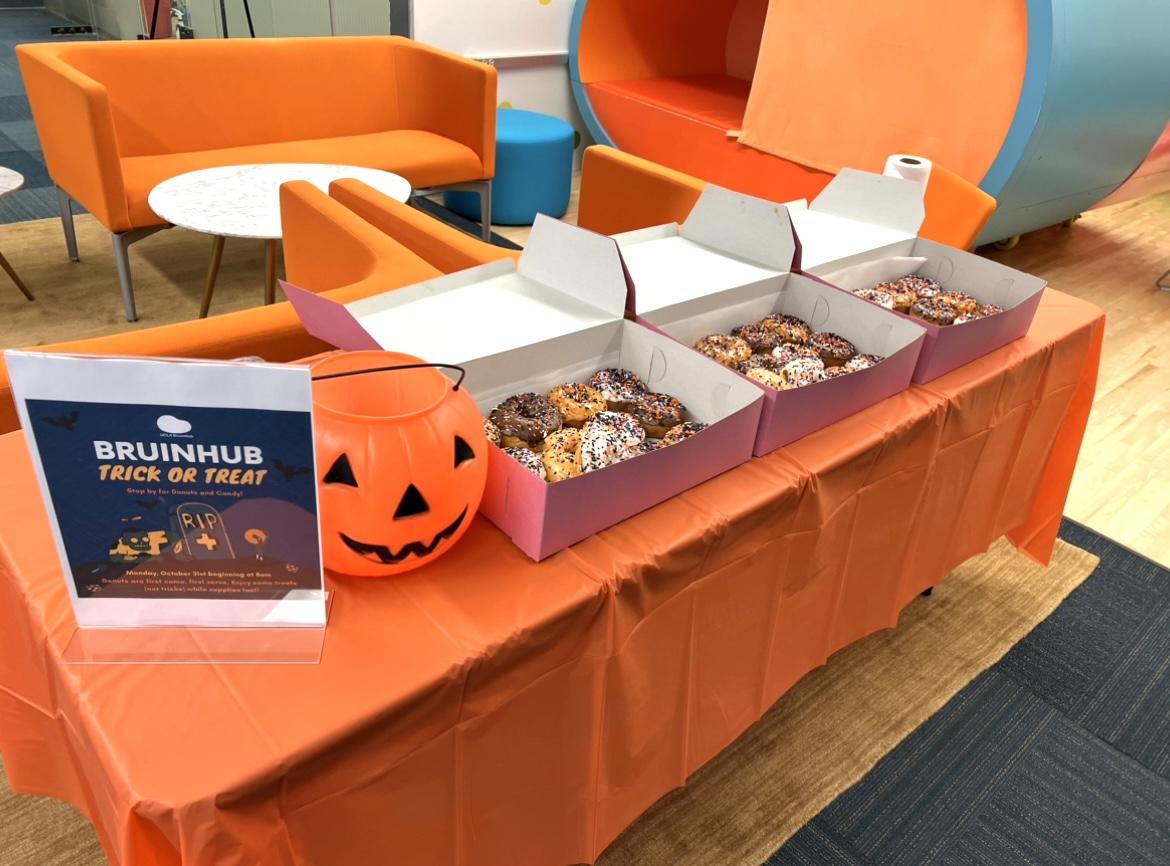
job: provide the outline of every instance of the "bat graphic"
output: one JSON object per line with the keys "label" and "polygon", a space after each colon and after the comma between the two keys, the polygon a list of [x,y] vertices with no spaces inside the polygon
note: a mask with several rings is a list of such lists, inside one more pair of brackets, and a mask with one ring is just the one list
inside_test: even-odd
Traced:
{"label": "bat graphic", "polygon": [[65,429],[70,432],[73,432],[75,425],[80,417],[80,413],[77,409],[67,415],[57,416],[47,416],[43,418],[47,423],[53,426]]}
{"label": "bat graphic", "polygon": [[278,459],[274,459],[273,464],[280,472],[286,481],[290,481],[300,475],[308,474],[311,470],[310,467],[303,467],[291,466]]}
{"label": "bat graphic", "polygon": [[143,500],[139,499],[136,501],[139,506],[147,510],[152,510],[163,502],[159,499]]}

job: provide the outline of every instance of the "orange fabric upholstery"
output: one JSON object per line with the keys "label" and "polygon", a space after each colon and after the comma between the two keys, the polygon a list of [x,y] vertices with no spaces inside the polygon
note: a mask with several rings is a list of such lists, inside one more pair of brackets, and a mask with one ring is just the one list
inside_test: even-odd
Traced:
{"label": "orange fabric upholstery", "polygon": [[[345,302],[515,254],[477,240],[418,211],[351,180],[340,183],[351,201],[362,201],[361,216],[306,182],[287,183],[281,191],[282,218],[285,232],[285,261],[289,282]],[[292,361],[332,348],[307,334],[289,303],[279,304],[114,335],[34,347],[39,351],[223,359],[255,354],[270,361]],[[6,370],[0,357],[0,433],[19,427]],[[444,245],[450,245],[452,253],[444,253]]]}
{"label": "orange fabric upholstery", "polygon": [[193,169],[250,162],[346,162],[400,173],[417,187],[487,179],[494,174],[496,70],[401,37],[357,37],[336,39],[313,38],[33,44],[19,46],[18,56],[49,172],[55,182],[116,233],[161,222],[146,205],[146,195],[160,180]]}
{"label": "orange fabric upholstery", "polygon": [[[587,149],[583,161],[578,223],[583,227],[608,234],[671,222],[683,222],[707,182],[606,146],[597,145]],[[935,164],[925,194],[926,218],[920,233],[921,237],[962,249],[970,247],[996,208],[995,199],[946,168]]]}

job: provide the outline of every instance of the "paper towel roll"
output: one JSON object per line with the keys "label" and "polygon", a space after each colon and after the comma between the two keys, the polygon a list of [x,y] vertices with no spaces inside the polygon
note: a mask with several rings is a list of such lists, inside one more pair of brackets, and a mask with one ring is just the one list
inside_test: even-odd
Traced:
{"label": "paper towel roll", "polygon": [[929,179],[932,168],[932,162],[922,157],[904,154],[894,154],[888,157],[883,174],[887,176],[898,177],[925,184]]}

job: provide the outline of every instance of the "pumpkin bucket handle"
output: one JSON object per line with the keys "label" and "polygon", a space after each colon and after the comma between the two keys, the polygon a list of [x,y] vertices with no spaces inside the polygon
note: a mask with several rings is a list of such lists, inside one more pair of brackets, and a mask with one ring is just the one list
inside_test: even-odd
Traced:
{"label": "pumpkin bucket handle", "polygon": [[444,368],[459,371],[459,376],[452,391],[458,391],[466,375],[466,371],[462,366],[439,363],[420,363],[418,364],[394,365],[377,367],[313,376],[312,381],[319,381],[372,373],[399,370],[430,368]]}

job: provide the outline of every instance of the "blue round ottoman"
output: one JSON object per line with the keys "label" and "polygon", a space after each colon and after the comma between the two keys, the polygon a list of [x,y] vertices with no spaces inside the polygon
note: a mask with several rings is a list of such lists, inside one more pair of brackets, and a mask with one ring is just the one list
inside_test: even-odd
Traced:
{"label": "blue round ottoman", "polygon": [[[516,109],[500,109],[497,113],[496,171],[492,186],[491,223],[503,225],[532,225],[538,212],[557,218],[564,216],[570,199],[575,132],[567,122],[544,114]],[[477,193],[448,191],[444,195],[447,207],[470,219],[480,221],[480,201]]]}

